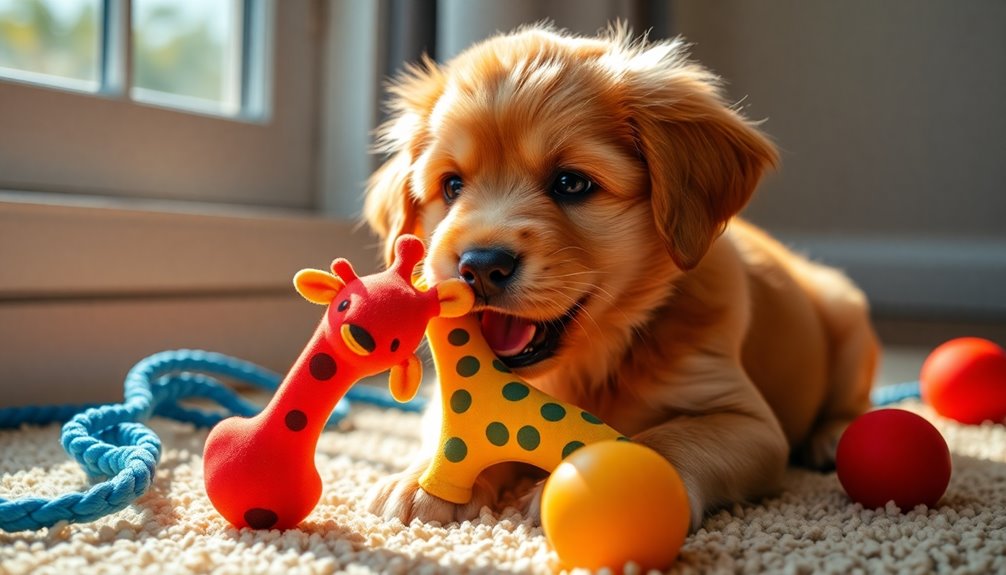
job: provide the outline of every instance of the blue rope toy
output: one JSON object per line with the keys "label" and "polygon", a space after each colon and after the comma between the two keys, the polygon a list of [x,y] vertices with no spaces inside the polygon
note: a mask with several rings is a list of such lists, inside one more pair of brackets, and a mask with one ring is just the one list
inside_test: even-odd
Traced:
{"label": "blue rope toy", "polygon": [[[63,421],[61,443],[65,451],[79,463],[94,485],[84,492],[68,493],[52,499],[29,497],[13,500],[0,498],[0,529],[10,532],[50,527],[59,522],[89,522],[123,509],[149,490],[162,449],[160,439],[144,422],[155,415],[207,428],[232,415],[251,417],[260,410],[210,374],[229,378],[272,391],[277,390],[283,376],[251,363],[218,353],[195,350],[175,350],[157,353],[140,361],[127,374],[124,385],[124,402],[117,404],[85,404],[0,408],[0,429],[13,429],[23,424],[44,425]],[[420,398],[400,405],[384,391],[364,385],[356,385],[349,389],[329,418],[326,428],[333,428],[348,415],[351,401],[420,412],[425,402]],[[210,411],[182,405],[180,401],[197,398],[213,400],[224,411]]]}

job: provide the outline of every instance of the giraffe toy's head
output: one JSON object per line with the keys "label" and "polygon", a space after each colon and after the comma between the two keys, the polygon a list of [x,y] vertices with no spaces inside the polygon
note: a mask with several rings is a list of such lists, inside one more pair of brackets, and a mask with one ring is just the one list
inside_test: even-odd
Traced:
{"label": "giraffe toy's head", "polygon": [[404,235],[395,244],[395,260],[390,269],[360,278],[347,260],[340,258],[332,262],[331,272],[309,269],[300,271],[294,278],[295,289],[307,300],[328,307],[323,325],[337,363],[341,365],[352,364],[360,377],[371,375],[390,369],[390,390],[397,400],[406,401],[416,394],[422,375],[421,364],[414,352],[422,340],[428,321],[435,317],[457,317],[468,313],[474,303],[474,296],[469,286],[459,279],[446,280],[426,290],[416,287],[412,280],[414,268],[422,260],[424,249],[422,242],[416,236]]}

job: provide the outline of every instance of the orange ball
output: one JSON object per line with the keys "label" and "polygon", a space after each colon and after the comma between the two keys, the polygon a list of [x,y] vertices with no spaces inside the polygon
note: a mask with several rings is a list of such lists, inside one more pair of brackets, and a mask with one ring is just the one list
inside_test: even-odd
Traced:
{"label": "orange ball", "polygon": [[596,570],[606,566],[619,573],[629,560],[645,569],[665,569],[673,563],[687,534],[690,515],[686,490],[678,473],[668,461],[653,450],[639,444],[623,441],[603,441],[580,448],[558,465],[546,482],[542,496],[542,524],[546,535],[561,561],[568,566]]}

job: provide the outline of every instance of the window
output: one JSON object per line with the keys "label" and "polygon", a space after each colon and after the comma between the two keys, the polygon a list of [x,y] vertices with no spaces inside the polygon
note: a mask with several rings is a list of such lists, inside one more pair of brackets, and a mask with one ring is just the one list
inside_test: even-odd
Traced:
{"label": "window", "polygon": [[[92,0],[0,0],[0,77],[41,85],[81,91],[126,96],[139,102],[230,117],[260,118],[265,114],[264,55],[267,50],[263,11],[265,4],[262,0],[133,0],[127,3]],[[129,20],[129,32],[120,24]],[[122,41],[125,32],[129,42]]]}
{"label": "window", "polygon": [[[112,197],[237,204],[312,210],[316,207],[314,183],[318,80],[323,36],[317,22],[321,2],[290,0],[277,9],[275,0],[0,0],[0,120],[5,136],[0,143],[0,187],[13,190]],[[285,65],[271,69],[274,57]]]}
{"label": "window", "polygon": [[100,0],[0,0],[0,76],[12,79],[92,92],[100,88],[101,24],[102,8]]}
{"label": "window", "polygon": [[131,97],[138,101],[232,116],[242,114],[242,89],[261,90],[260,86],[242,83],[244,37],[257,31],[244,29],[244,1],[226,0],[213,2],[158,0],[133,0],[132,41],[133,48]]}

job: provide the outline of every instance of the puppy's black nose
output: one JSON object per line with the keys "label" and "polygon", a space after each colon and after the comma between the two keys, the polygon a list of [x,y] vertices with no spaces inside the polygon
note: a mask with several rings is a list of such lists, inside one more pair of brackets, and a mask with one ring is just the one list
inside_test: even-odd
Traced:
{"label": "puppy's black nose", "polygon": [[498,248],[474,249],[466,251],[461,255],[458,266],[459,276],[471,286],[477,295],[487,298],[500,293],[515,276],[517,268],[517,259],[516,255],[506,250]]}

